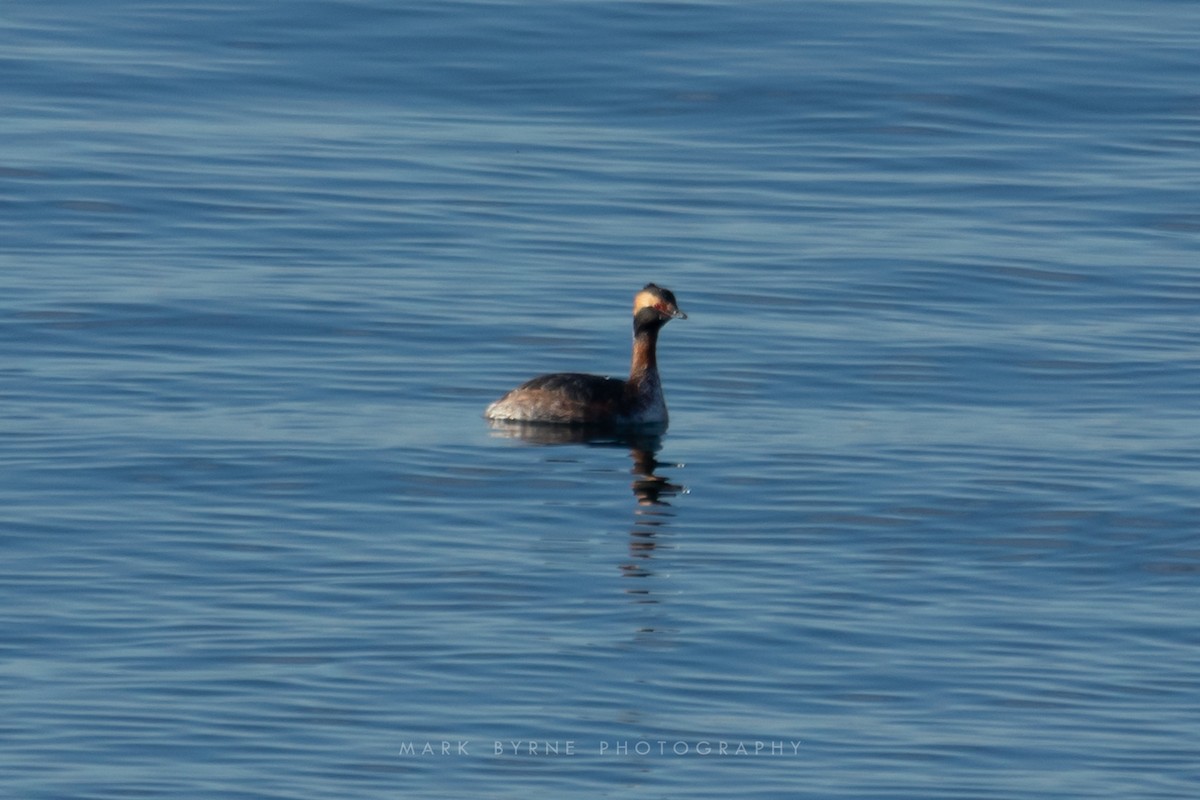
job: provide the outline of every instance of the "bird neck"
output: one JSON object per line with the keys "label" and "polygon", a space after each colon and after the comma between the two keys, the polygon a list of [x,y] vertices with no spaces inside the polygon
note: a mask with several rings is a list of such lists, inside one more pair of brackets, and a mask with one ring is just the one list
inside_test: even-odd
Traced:
{"label": "bird neck", "polygon": [[657,375],[656,348],[659,326],[648,326],[635,330],[634,336],[630,373],[630,382],[637,383],[652,375]]}

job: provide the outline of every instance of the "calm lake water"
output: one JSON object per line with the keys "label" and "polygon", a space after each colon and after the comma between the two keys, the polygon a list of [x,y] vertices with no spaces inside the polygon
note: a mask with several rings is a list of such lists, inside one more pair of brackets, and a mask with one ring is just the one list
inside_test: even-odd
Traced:
{"label": "calm lake water", "polygon": [[[1200,5],[1192,2],[447,2],[15,2],[0,23],[4,154],[0,155],[0,503],[0,794],[16,798],[913,798],[1194,798],[1200,778]],[[689,318],[663,330],[659,355],[673,421],[664,437],[576,441],[491,429],[480,416],[485,403],[534,374],[565,369],[620,374],[628,367],[631,296],[649,280],[673,289]]]}

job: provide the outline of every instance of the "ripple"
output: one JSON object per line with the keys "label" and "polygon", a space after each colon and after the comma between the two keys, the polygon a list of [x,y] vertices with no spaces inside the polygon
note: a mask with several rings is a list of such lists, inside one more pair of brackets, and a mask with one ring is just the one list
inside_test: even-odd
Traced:
{"label": "ripple", "polygon": [[[1172,610],[1195,607],[1197,483],[1194,200],[1196,84],[1191,7],[1157,2],[1136,11],[976,2],[931,7],[810,5],[628,4],[383,6],[213,9],[125,7],[104,18],[17,7],[6,29],[5,267],[1,276],[6,531],[0,561],[4,773],[20,796],[296,797],[394,793],[401,786],[423,797],[651,794],[697,797],[1133,797],[1191,798],[1196,624]],[[494,394],[527,375],[566,369],[621,374],[629,361],[628,297],[649,279],[672,287],[691,317],[659,343],[672,426],[645,438],[489,427],[479,416]],[[787,757],[700,757],[697,741],[801,741]],[[568,741],[577,755],[496,756],[494,741]],[[403,743],[471,740],[471,756],[404,756]],[[601,743],[688,743],[688,755],[601,752]]]}

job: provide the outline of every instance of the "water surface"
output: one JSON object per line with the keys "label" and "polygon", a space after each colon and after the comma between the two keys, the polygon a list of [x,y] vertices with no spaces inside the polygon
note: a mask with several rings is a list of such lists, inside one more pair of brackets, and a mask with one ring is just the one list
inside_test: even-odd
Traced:
{"label": "water surface", "polygon": [[[0,770],[7,793],[26,798],[608,797],[1191,798],[1197,781],[1200,565],[1198,171],[1200,13],[1191,3],[865,2],[837,3],[128,3],[10,3],[1,32],[6,145],[0,164],[0,408],[4,421],[0,582]],[[690,317],[664,329],[659,352],[672,419],[664,436],[557,439],[488,427],[485,403],[540,371],[627,369],[631,297],[649,280],[671,288]]]}

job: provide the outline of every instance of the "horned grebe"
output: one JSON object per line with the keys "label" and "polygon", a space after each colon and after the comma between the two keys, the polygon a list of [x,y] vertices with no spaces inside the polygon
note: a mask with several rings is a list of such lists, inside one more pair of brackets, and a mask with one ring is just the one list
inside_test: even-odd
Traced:
{"label": "horned grebe", "polygon": [[487,419],[525,422],[618,426],[666,423],[668,416],[656,362],[656,346],[659,329],[670,319],[686,319],[686,315],[678,308],[673,292],[649,283],[635,296],[633,311],[633,347],[629,380],[578,373],[554,373],[534,378],[511,391],[487,407],[484,415]]}

